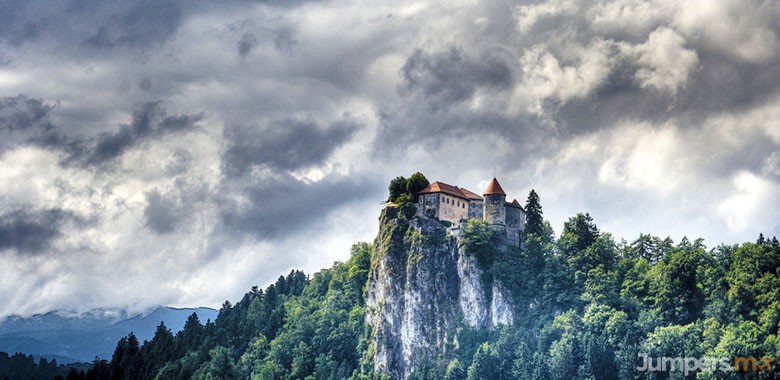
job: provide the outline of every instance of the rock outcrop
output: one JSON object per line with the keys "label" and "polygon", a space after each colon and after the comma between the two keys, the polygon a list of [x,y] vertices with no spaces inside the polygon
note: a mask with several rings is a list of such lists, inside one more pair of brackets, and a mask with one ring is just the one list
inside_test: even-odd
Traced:
{"label": "rock outcrop", "polygon": [[394,379],[406,379],[419,363],[458,347],[456,333],[466,326],[474,328],[491,328],[499,325],[513,323],[513,309],[510,297],[502,285],[487,275],[474,255],[466,251],[456,238],[438,221],[420,216],[409,220],[397,217],[394,208],[387,208],[380,219],[380,231],[376,241],[366,298],[368,309],[366,318],[371,330],[375,374],[384,373]]}

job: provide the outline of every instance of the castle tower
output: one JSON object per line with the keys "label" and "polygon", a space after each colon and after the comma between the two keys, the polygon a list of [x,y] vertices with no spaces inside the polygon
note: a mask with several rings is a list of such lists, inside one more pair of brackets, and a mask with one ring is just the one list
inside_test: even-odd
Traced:
{"label": "castle tower", "polygon": [[484,192],[483,219],[491,225],[495,225],[506,226],[506,207],[505,202],[506,194],[496,179],[494,177]]}

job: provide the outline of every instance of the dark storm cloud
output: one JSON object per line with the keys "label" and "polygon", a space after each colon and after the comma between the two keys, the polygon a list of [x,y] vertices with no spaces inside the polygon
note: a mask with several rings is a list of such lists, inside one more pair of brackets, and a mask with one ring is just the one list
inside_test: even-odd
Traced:
{"label": "dark storm cloud", "polygon": [[15,97],[6,97],[0,98],[0,129],[7,131],[34,130],[51,130],[52,126],[48,119],[49,112],[56,106],[45,104],[41,99],[31,98],[23,95],[19,95]]}
{"label": "dark storm cloud", "polygon": [[138,107],[132,114],[131,122],[120,126],[118,131],[112,133],[107,132],[93,136],[68,136],[65,127],[53,124],[51,120],[51,113],[58,107],[58,103],[47,103],[40,99],[21,95],[14,97],[0,98],[0,133],[3,137],[0,141],[0,154],[7,149],[21,145],[34,145],[54,150],[63,153],[63,163],[70,164],[96,165],[114,159],[129,149],[148,140],[179,132],[192,130],[203,118],[203,114],[192,114],[168,115],[160,102],[147,102]]}
{"label": "dark storm cloud", "polygon": [[253,34],[249,33],[245,33],[236,43],[239,57],[243,59],[249,54],[249,52],[257,46],[258,42],[257,37]]}
{"label": "dark storm cloud", "polygon": [[381,128],[374,142],[374,152],[377,156],[401,154],[405,149],[419,144],[428,149],[437,149],[444,145],[450,145],[464,137],[480,135],[487,139],[498,138],[516,141],[515,148],[517,152],[527,153],[536,144],[535,131],[538,121],[534,115],[521,114],[508,117],[499,112],[470,109],[465,103],[471,101],[479,89],[493,95],[510,93],[518,76],[516,64],[512,63],[511,55],[500,49],[483,50],[474,48],[470,51],[463,47],[451,46],[444,49],[432,51],[417,49],[409,55],[401,69],[402,84],[399,88],[400,101],[380,110]]}
{"label": "dark storm cloud", "polygon": [[27,19],[23,16],[25,8],[25,2],[9,0],[0,2],[0,40],[14,46],[18,46],[27,41],[36,38],[46,26],[46,21],[37,18]]}
{"label": "dark storm cloud", "polygon": [[62,235],[61,227],[66,221],[74,219],[73,215],[66,211],[58,209],[34,210],[18,209],[0,214],[0,252],[10,249],[27,254],[35,254],[47,250],[52,242]]}
{"label": "dark storm cloud", "polygon": [[207,202],[211,201],[211,197],[204,184],[200,183],[187,181],[186,177],[179,177],[174,183],[172,187],[164,190],[156,189],[146,192],[146,205],[143,216],[145,226],[158,234],[168,234],[175,231],[197,212]]}
{"label": "dark storm cloud", "polygon": [[74,0],[69,2],[19,1],[4,1],[0,3],[0,39],[13,46],[19,46],[37,40],[47,40],[56,41],[59,47],[65,47],[73,54],[80,54],[76,48],[102,49],[118,47],[126,47],[147,49],[166,40],[177,31],[183,20],[183,3],[171,0],[153,1],[149,0],[114,2],[87,0]]}
{"label": "dark storm cloud", "polygon": [[[164,40],[176,31],[182,20],[182,11],[181,6],[178,2],[162,0],[152,0],[150,1],[124,2],[114,3],[116,9],[108,9],[96,26],[97,30],[94,34],[86,38],[85,42],[91,45],[99,47],[134,46],[147,46]],[[76,2],[76,6],[72,8],[81,10],[87,5],[81,2]],[[93,6],[104,2],[94,2]]]}
{"label": "dark storm cloud", "polygon": [[83,142],[80,148],[71,159],[79,160],[83,159],[86,164],[98,164],[115,159],[130,148],[149,139],[180,131],[194,128],[197,123],[202,120],[203,115],[186,115],[168,116],[160,102],[150,102],[144,104],[138,109],[133,112],[131,123],[120,126],[118,131],[114,133],[103,133],[93,142],[94,146],[85,148],[91,142]]}
{"label": "dark storm cloud", "polygon": [[144,217],[146,226],[159,234],[163,234],[173,232],[181,219],[182,207],[176,201],[170,197],[166,197],[158,191],[153,191],[146,194],[147,205],[144,211]]}
{"label": "dark storm cloud", "polygon": [[47,103],[40,99],[29,97],[25,95],[19,95],[15,97],[6,97],[0,98],[0,134],[2,138],[0,142],[0,153],[15,146],[29,144],[43,146],[57,145],[63,142],[64,137],[50,121],[50,113],[59,105],[55,103]]}
{"label": "dark storm cloud", "polygon": [[[89,54],[90,50],[109,50],[115,48],[151,49],[166,41],[177,32],[187,18],[204,10],[213,10],[216,6],[213,2],[205,0],[145,0],[123,1],[73,0],[65,2],[1,0],[0,5],[0,40],[14,46],[20,46],[29,42],[43,39],[56,41],[58,46],[68,48],[71,55]],[[256,3],[267,3],[279,8],[294,7],[307,1],[267,1],[235,0],[219,2],[219,7],[225,10],[233,8],[244,9]]]}
{"label": "dark storm cloud", "polygon": [[239,234],[253,237],[258,240],[277,239],[302,231],[323,220],[333,211],[351,202],[358,202],[376,195],[382,186],[375,178],[330,176],[318,182],[310,183],[296,179],[288,175],[276,175],[250,184],[243,191],[242,197],[246,200],[239,203],[227,203],[223,205],[221,218],[224,232],[230,235]]}
{"label": "dark storm cloud", "polygon": [[357,124],[348,120],[337,121],[325,127],[313,121],[292,120],[288,119],[262,127],[235,127],[227,130],[225,136],[229,144],[228,148],[223,158],[223,168],[227,175],[232,177],[239,176],[246,172],[253,166],[259,166],[263,165],[275,170],[292,170],[313,165],[322,162],[336,149],[348,141],[352,135],[358,128]]}
{"label": "dark storm cloud", "polygon": [[479,86],[493,87],[498,90],[511,84],[511,72],[508,66],[498,57],[486,55],[477,60],[468,56],[462,48],[452,46],[444,51],[430,52],[419,49],[415,50],[407,59],[402,69],[404,84],[403,91],[408,92],[421,91],[433,110],[445,109],[471,98]]}

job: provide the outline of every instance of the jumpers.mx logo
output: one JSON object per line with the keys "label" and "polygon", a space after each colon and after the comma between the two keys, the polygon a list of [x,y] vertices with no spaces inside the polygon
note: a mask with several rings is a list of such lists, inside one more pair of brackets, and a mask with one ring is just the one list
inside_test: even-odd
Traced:
{"label": "jumpers.mx logo", "polygon": [[759,358],[751,357],[735,357],[732,359],[725,357],[705,357],[701,358],[691,357],[650,357],[646,354],[640,353],[641,364],[635,368],[637,371],[664,372],[679,371],[684,373],[684,376],[697,371],[748,372],[772,372],[774,368],[774,357],[763,357]]}

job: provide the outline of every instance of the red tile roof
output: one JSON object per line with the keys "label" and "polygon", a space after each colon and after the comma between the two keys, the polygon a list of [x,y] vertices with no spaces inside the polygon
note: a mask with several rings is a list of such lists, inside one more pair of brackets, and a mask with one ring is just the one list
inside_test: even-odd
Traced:
{"label": "red tile roof", "polygon": [[488,186],[483,195],[503,195],[505,196],[506,194],[496,179],[497,178],[493,178],[493,179]]}
{"label": "red tile roof", "polygon": [[505,202],[506,206],[514,207],[519,208],[524,212],[525,212],[524,209],[520,203],[515,199],[511,202]]}
{"label": "red tile roof", "polygon": [[443,193],[462,198],[468,200],[482,200],[482,197],[466,189],[444,183],[442,182],[436,181],[424,189],[417,194],[438,193]]}
{"label": "red tile roof", "polygon": [[483,197],[479,195],[464,188],[460,188],[460,189],[467,199],[478,200],[483,200]]}

